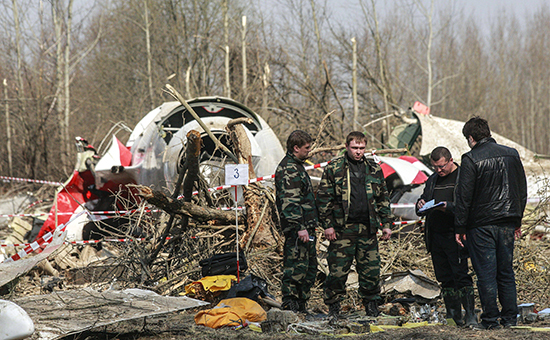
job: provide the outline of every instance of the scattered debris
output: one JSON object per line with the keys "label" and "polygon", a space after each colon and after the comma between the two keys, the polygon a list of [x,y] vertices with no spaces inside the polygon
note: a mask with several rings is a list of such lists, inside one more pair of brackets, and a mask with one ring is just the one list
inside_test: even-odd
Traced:
{"label": "scattered debris", "polygon": [[186,297],[161,296],[151,291],[139,289],[113,290],[97,291],[90,288],[72,290],[58,291],[54,294],[38,295],[14,299],[13,301],[26,311],[34,322],[37,336],[36,340],[51,340],[123,321],[153,316],[207,305],[206,302]]}
{"label": "scattered debris", "polygon": [[5,340],[11,340],[24,339],[32,335],[35,331],[33,322],[25,310],[13,302],[5,300],[0,300],[0,339]]}
{"label": "scattered debris", "polygon": [[381,294],[391,294],[396,292],[403,294],[410,294],[413,296],[418,296],[427,300],[432,300],[437,298],[440,294],[440,288],[437,282],[428,278],[421,270],[418,269],[414,270],[410,270],[402,272],[395,272],[381,276]]}

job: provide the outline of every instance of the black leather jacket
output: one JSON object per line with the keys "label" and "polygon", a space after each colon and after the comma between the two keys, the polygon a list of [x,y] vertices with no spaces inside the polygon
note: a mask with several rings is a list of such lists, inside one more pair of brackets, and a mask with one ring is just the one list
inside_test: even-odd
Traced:
{"label": "black leather jacket", "polygon": [[517,226],[520,226],[521,221],[527,200],[527,186],[525,172],[518,153],[515,149],[498,144],[493,138],[489,137],[479,140],[472,150],[462,155],[461,170],[455,191],[455,227],[456,233],[465,233],[466,229],[475,228],[481,226],[498,224],[504,222],[517,222]]}

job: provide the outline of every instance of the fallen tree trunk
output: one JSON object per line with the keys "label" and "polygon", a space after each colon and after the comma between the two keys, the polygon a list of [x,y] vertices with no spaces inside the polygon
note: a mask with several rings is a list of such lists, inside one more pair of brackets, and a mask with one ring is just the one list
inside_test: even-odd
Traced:
{"label": "fallen tree trunk", "polygon": [[[150,203],[170,214],[189,217],[199,222],[203,222],[215,220],[222,224],[231,224],[235,222],[235,213],[232,211],[225,211],[196,205],[190,202],[186,202],[168,197],[162,192],[153,190],[147,186],[137,185],[132,186],[138,190],[137,194],[145,199]],[[243,223],[244,221],[240,215],[239,218],[239,222]]]}

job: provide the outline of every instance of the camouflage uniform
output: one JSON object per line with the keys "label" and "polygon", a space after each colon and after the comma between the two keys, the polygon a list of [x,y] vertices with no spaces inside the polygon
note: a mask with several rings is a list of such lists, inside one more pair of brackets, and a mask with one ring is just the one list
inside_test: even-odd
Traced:
{"label": "camouflage uniform", "polygon": [[318,211],[310,178],[304,168],[303,163],[292,154],[287,153],[278,166],[275,174],[276,202],[285,239],[283,258],[283,269],[282,288],[283,303],[293,299],[303,304],[310,298],[310,290],[315,281],[317,270],[316,242],[309,242],[305,243],[298,239],[298,231],[307,229],[309,236],[315,236],[315,230],[318,224]]}
{"label": "camouflage uniform", "polygon": [[365,186],[369,216],[369,220],[364,223],[346,223],[349,215],[349,202],[351,195],[349,163],[347,156],[343,155],[332,160],[324,171],[317,195],[321,225],[322,229],[334,228],[337,239],[330,242],[328,260],[330,272],[325,283],[325,303],[329,305],[339,302],[346,294],[345,285],[354,257],[356,261],[356,269],[359,276],[359,294],[364,302],[378,299],[379,291],[380,259],[376,234],[378,229],[391,228],[392,216],[390,206],[389,196],[381,167],[373,160],[364,158],[366,171]]}

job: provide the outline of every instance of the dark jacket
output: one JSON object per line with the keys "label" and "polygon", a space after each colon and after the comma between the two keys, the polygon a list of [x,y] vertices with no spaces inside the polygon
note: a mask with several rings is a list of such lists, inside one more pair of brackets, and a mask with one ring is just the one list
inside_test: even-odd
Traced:
{"label": "dark jacket", "polygon": [[[332,160],[324,170],[321,181],[318,188],[317,196],[320,222],[323,229],[334,228],[336,232],[340,232],[345,228],[349,215],[351,189],[350,184],[349,162],[345,154]],[[364,158],[366,172],[365,187],[367,198],[366,204],[368,205],[370,222],[365,221],[365,225],[370,224],[369,231],[374,234],[377,230],[386,228],[391,229],[393,220],[393,216],[391,212],[389,196],[382,170],[380,166],[373,160]]]}
{"label": "dark jacket", "polygon": [[465,233],[466,229],[482,226],[498,224],[504,222],[516,222],[519,228],[527,200],[527,184],[524,169],[517,150],[498,144],[490,136],[479,141],[471,150],[462,156],[461,171],[455,191],[455,221],[456,233]]}
{"label": "dark jacket", "polygon": [[[418,202],[422,199],[426,202],[432,200],[436,183],[439,176],[435,171],[427,180],[425,183],[425,187],[423,193],[419,198],[416,203],[415,207],[415,211],[417,216],[426,216],[424,230],[424,237],[426,245],[427,250],[429,253],[431,248],[430,241],[430,229],[432,224],[434,223],[433,216],[430,211],[418,212]],[[454,216],[454,212],[455,206],[454,202],[448,201],[445,210],[445,214],[448,214]],[[455,163],[457,165],[457,169],[454,171],[458,171],[457,176],[457,182],[460,175],[460,166]]]}
{"label": "dark jacket", "polygon": [[303,162],[298,159],[291,153],[287,153],[278,166],[275,173],[276,203],[280,218],[281,228],[285,235],[302,230],[307,230],[310,235],[314,235],[315,229],[318,225],[318,210],[312,184],[310,178],[303,165]]}

